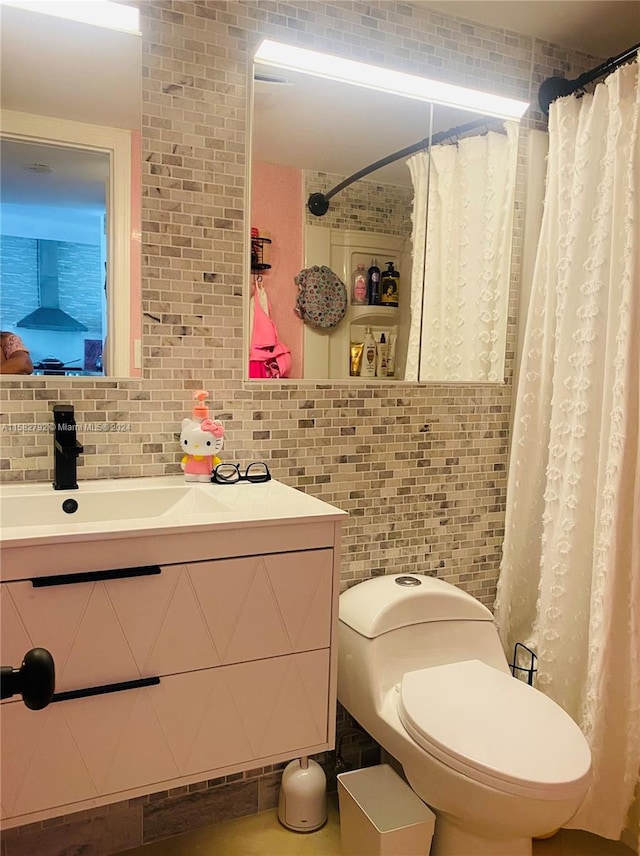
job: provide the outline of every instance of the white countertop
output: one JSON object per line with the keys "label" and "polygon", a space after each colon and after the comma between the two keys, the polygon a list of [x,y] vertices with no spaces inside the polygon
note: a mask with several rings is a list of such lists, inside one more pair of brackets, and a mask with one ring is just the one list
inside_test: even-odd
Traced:
{"label": "white countertop", "polygon": [[[275,480],[260,484],[241,483],[230,485],[221,485],[185,481],[182,475],[146,478],[81,481],[77,490],[55,491],[49,483],[0,484],[0,502],[6,510],[0,517],[0,532],[3,548],[81,541],[151,536],[172,533],[184,534],[222,528],[240,528],[244,526],[337,520],[346,517],[346,512]],[[113,508],[113,517],[103,512],[101,519],[82,520],[82,512],[92,507]],[[66,514],[60,510],[63,502],[70,499],[78,502],[78,513]],[[175,495],[179,498],[172,507],[162,511],[164,495]],[[4,525],[15,518],[17,509],[20,525]],[[159,512],[148,511],[157,502]],[[49,522],[59,517],[59,522]]]}

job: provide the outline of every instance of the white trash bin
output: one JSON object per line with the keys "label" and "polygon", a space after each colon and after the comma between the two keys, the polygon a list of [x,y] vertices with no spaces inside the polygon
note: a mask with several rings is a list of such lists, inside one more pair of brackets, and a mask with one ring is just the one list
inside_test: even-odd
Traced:
{"label": "white trash bin", "polygon": [[400,776],[388,765],[384,764],[337,775],[342,849],[342,856],[428,856],[435,825],[435,815],[418,797]]}

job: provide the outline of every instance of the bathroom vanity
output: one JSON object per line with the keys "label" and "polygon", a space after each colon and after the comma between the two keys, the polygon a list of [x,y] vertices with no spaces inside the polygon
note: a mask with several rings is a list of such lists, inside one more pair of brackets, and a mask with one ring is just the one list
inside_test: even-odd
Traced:
{"label": "bathroom vanity", "polygon": [[[185,484],[181,476],[82,483],[77,491],[53,491],[49,485],[7,486],[2,490],[3,552],[1,584],[2,662],[18,666],[27,650],[37,645],[50,651],[56,664],[56,693],[49,707],[31,711],[16,697],[1,702],[2,825],[6,828],[332,749],[335,734],[336,666],[335,646],[339,587],[339,541],[344,512],[280,483],[223,485]],[[75,512],[61,509],[70,499],[78,503]]]}

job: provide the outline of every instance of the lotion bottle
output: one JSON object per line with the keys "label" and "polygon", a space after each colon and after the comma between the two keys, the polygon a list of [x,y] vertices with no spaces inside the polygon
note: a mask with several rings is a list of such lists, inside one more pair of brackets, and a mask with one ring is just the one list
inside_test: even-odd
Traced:
{"label": "lotion bottle", "polygon": [[376,341],[371,331],[371,327],[367,327],[365,332],[364,343],[360,372],[361,377],[375,378],[376,374]]}
{"label": "lotion bottle", "polygon": [[387,376],[391,377],[395,376],[396,348],[397,340],[397,333],[390,331],[389,335],[387,359]]}
{"label": "lotion bottle", "polygon": [[377,345],[376,374],[379,377],[387,377],[388,373],[387,366],[387,362],[388,346],[386,340],[385,333],[383,332],[380,337],[380,341]]}

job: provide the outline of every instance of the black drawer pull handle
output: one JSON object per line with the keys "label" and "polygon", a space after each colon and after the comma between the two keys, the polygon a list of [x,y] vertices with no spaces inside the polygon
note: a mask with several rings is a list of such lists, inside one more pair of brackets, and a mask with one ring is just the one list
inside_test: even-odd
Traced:
{"label": "black drawer pull handle", "polygon": [[160,677],[151,677],[99,686],[92,687],[53,694],[51,703],[100,695],[145,687],[160,684]]}
{"label": "black drawer pull handle", "polygon": [[57,575],[37,577],[30,580],[34,588],[41,587],[47,587],[108,580],[121,579],[161,574],[162,570],[160,566],[155,565],[131,568]]}

